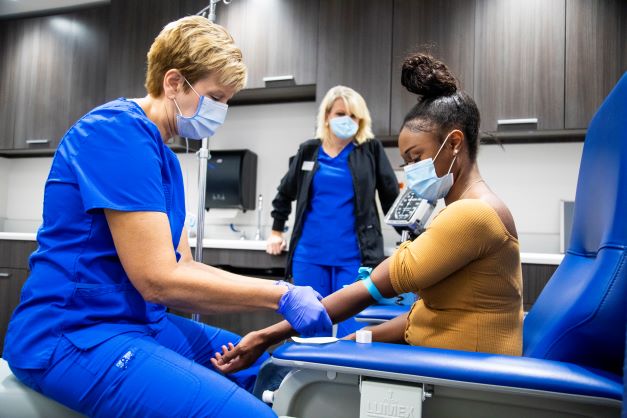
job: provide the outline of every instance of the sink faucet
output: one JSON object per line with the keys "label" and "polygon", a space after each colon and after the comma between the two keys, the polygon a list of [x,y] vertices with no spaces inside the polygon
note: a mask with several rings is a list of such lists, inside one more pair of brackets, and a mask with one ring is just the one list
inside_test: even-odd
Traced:
{"label": "sink faucet", "polygon": [[232,231],[236,233],[240,234],[239,240],[245,240],[247,239],[245,231],[243,229],[241,230],[236,227],[235,224],[231,223],[230,222],[229,226]]}
{"label": "sink faucet", "polygon": [[258,241],[263,239],[261,233],[261,215],[263,203],[263,199],[262,194],[259,194],[258,198],[257,211],[257,226],[254,240]]}

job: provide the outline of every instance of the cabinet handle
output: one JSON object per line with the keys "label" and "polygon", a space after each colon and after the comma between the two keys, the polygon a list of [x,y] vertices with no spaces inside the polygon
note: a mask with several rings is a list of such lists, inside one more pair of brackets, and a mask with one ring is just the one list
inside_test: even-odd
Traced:
{"label": "cabinet handle", "polygon": [[27,145],[44,144],[47,144],[51,141],[48,139],[30,139],[25,141]]}
{"label": "cabinet handle", "polygon": [[7,272],[0,272],[0,278],[9,278],[11,275],[11,273]]}
{"label": "cabinet handle", "polygon": [[538,122],[538,118],[524,118],[522,119],[501,119],[497,120],[497,125],[510,125],[529,124],[537,124]]}
{"label": "cabinet handle", "polygon": [[294,75],[285,75],[281,76],[273,76],[263,77],[262,80],[265,83],[269,82],[284,81],[293,81],[294,79]]}

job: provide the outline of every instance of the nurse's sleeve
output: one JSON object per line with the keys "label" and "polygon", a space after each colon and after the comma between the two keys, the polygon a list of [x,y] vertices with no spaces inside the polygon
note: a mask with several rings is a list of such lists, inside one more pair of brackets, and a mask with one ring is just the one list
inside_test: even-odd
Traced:
{"label": "nurse's sleeve", "polygon": [[390,259],[390,277],[392,286],[397,293],[414,292],[433,285],[459,270],[471,262],[491,253],[508,239],[498,214],[486,203],[477,199],[465,199],[453,203],[442,211],[432,222],[425,232],[413,241],[403,243]]}
{"label": "nurse's sleeve", "polygon": [[122,211],[152,211],[165,212],[166,208],[161,170],[162,166],[162,158],[160,152],[160,144],[154,128],[141,118],[127,113],[118,113],[109,118],[74,128],[80,130],[83,137],[71,164],[76,176],[85,211],[104,208]]}

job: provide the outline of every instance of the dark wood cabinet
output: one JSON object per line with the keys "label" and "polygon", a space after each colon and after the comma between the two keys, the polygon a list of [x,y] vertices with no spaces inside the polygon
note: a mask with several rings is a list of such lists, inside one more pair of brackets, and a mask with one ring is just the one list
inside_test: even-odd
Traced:
{"label": "dark wood cabinet", "polygon": [[17,78],[19,74],[17,64],[19,47],[18,36],[19,23],[15,21],[6,21],[0,24],[0,149],[12,149],[13,145],[14,127],[16,115],[16,109],[18,93],[17,88]]}
{"label": "dark wood cabinet", "polygon": [[54,16],[24,19],[19,26],[18,31],[20,45],[15,63],[19,72],[16,82],[16,89],[19,94],[15,103],[16,111],[14,123],[13,149],[48,148],[55,147],[69,123],[69,108],[70,98],[68,92],[71,79],[70,73],[67,69],[72,59],[70,43],[72,17],[64,14]]}
{"label": "dark wood cabinet", "polygon": [[3,347],[6,333],[9,321],[14,310],[19,303],[21,291],[22,287],[28,276],[28,259],[30,255],[37,247],[36,241],[24,241],[0,240],[0,357]]}
{"label": "dark wood cabinet", "polygon": [[110,7],[109,55],[106,78],[106,100],[111,100],[121,96],[130,98],[137,97],[143,97],[147,94],[144,86],[146,71],[146,59],[149,49],[155,38],[166,24],[180,17],[180,2],[171,0],[152,0],[148,2],[144,0],[111,0]]}
{"label": "dark wood cabinet", "polygon": [[537,130],[564,129],[564,65],[565,43],[565,0],[477,0],[476,20],[474,82],[474,96],[482,117],[481,129],[485,131],[496,131],[498,120],[525,119],[537,119]]}
{"label": "dark wood cabinet", "polygon": [[559,265],[529,264],[522,264],[523,288],[523,307],[524,311],[529,311],[548,282]]}
{"label": "dark wood cabinet", "polygon": [[627,69],[627,3],[623,0],[588,1],[584,0],[566,0],[566,58],[565,81],[565,125],[566,129],[587,128],[590,120],[604,99]]}
{"label": "dark wood cabinet", "polygon": [[[234,2],[228,5],[218,4],[216,10],[217,22],[226,28],[242,51],[249,73],[247,89],[265,87],[264,77],[292,75],[296,84],[314,84],[316,80],[316,54],[318,1],[308,0],[249,0]],[[150,0],[150,13],[146,13],[147,0],[111,0],[111,23],[116,25],[116,29],[110,32],[110,55],[107,78],[107,98],[112,99],[119,96],[142,97],[146,94],[144,84],[146,65],[146,55],[154,39],[166,24],[184,16],[196,14],[209,3],[205,0]]]}
{"label": "dark wood cabinet", "polygon": [[64,128],[67,129],[82,116],[105,101],[105,92],[108,60],[110,51],[108,39],[109,35],[109,7],[98,7],[75,12],[71,15],[73,19],[71,38],[71,75],[68,92],[70,97],[69,108],[69,125]]}
{"label": "dark wood cabinet", "polygon": [[20,299],[21,289],[28,276],[28,271],[24,269],[13,269],[0,267],[0,357],[2,352],[6,333],[9,321],[14,310],[19,303]]}
{"label": "dark wood cabinet", "polygon": [[0,149],[15,150],[53,150],[65,132],[77,118],[102,101],[104,90],[104,74],[108,49],[107,35],[108,31],[108,7],[96,7],[91,9],[48,16],[12,20],[2,23],[2,74],[0,78]]}
{"label": "dark wood cabinet", "polygon": [[423,1],[403,0],[395,0],[394,5],[393,44],[391,90],[391,134],[398,134],[404,117],[417,101],[417,96],[410,93],[401,85],[401,69],[404,58],[409,53],[418,51],[430,53],[445,62],[461,83],[462,89],[473,95],[475,12],[476,4],[474,0],[427,0]]}
{"label": "dark wood cabinet", "polygon": [[[403,117],[417,99],[400,86],[400,67],[404,56],[411,51],[428,49],[450,66],[464,89],[474,97],[482,114],[482,131],[499,131],[498,119],[537,119],[537,123],[521,127],[542,138],[583,130],[603,99],[627,68],[627,2],[619,0],[596,1],[580,0],[341,0],[239,0],[228,5],[217,4],[217,22],[225,26],[241,48],[250,73],[247,88],[233,99],[233,103],[249,104],[290,100],[311,100],[315,91],[318,103],[331,86],[342,84],[352,87],[364,96],[371,112],[375,134],[382,136],[397,135]],[[51,154],[63,133],[83,114],[101,103],[121,96],[136,97],[145,96],[146,53],[164,25],[185,15],[194,14],[209,4],[206,0],[112,0],[109,4],[53,15],[2,20],[0,27],[0,155]],[[263,78],[293,75],[293,82],[269,88]]]}
{"label": "dark wood cabinet", "polygon": [[38,245],[36,241],[3,240],[0,240],[0,267],[3,267],[17,269],[28,269],[28,261],[31,254],[37,249]]}
{"label": "dark wood cabinet", "polygon": [[[247,0],[245,1],[235,1],[228,5],[218,4],[217,11],[217,23],[225,27],[233,37],[237,45],[241,48],[244,60],[249,70],[246,89],[262,88],[266,87],[265,78],[292,76],[295,85],[316,84],[316,66],[318,23],[318,0]],[[206,5],[206,1],[198,3]]]}
{"label": "dark wood cabinet", "polygon": [[320,5],[316,98],[319,103],[330,88],[336,85],[344,85],[352,88],[361,94],[366,101],[372,118],[373,132],[378,135],[390,135],[390,95],[392,39],[392,22],[393,0],[321,0]]}

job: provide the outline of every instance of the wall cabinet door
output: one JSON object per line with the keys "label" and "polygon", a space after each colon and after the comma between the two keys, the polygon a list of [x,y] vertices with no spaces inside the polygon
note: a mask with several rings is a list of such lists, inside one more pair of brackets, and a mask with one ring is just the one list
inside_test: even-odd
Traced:
{"label": "wall cabinet door", "polygon": [[477,0],[475,49],[474,96],[482,116],[481,130],[494,132],[497,128],[497,120],[506,119],[538,118],[537,129],[564,129],[564,64],[565,42],[565,0],[498,0]]}
{"label": "wall cabinet door", "polygon": [[524,311],[529,311],[556,270],[558,266],[554,265],[522,264],[523,290],[523,307]]}
{"label": "wall cabinet door", "polygon": [[71,47],[71,36],[72,18],[66,14],[53,16],[25,19],[20,22],[18,30],[19,46],[15,63],[19,71],[16,88],[19,93],[16,102],[16,109],[14,133],[14,149],[23,149],[54,148],[69,124],[69,109],[70,100],[69,89],[72,75],[68,69],[72,60]]}
{"label": "wall cabinet door", "polygon": [[18,93],[17,88],[17,83],[18,69],[16,64],[18,49],[18,22],[10,20],[0,23],[0,149],[11,149],[13,146],[14,130],[14,126]]}
{"label": "wall cabinet door", "polygon": [[105,6],[83,10],[72,13],[73,21],[71,40],[71,77],[69,87],[69,95],[71,99],[69,105],[69,124],[66,129],[70,127],[77,120],[95,107],[105,103],[105,90],[107,63],[109,52],[109,8]]}
{"label": "wall cabinet door", "polygon": [[13,269],[0,267],[0,357],[4,345],[4,341],[9,321],[14,310],[19,303],[20,299],[21,289],[28,276],[28,271],[24,269]]}
{"label": "wall cabinet door", "polygon": [[627,69],[627,3],[623,0],[588,1],[584,0],[566,0],[566,58],[565,125],[566,129],[587,128],[590,120],[604,99]]}
{"label": "wall cabinet door", "polygon": [[316,93],[317,102],[320,102],[328,90],[335,85],[343,85],[353,88],[364,97],[371,114],[374,133],[378,135],[390,135],[390,95],[392,40],[392,22],[393,0],[321,0],[320,5],[317,82]]}
{"label": "wall cabinet door", "polygon": [[155,38],[166,24],[181,17],[179,1],[170,0],[112,0],[110,6],[109,56],[108,60],[106,84],[106,100],[110,100],[120,97],[143,97],[147,94],[144,87],[146,68],[146,56]]}
{"label": "wall cabinet door", "polygon": [[269,77],[292,76],[296,85],[314,84],[316,79],[316,47],[318,27],[318,0],[248,0],[233,2],[227,6],[219,4],[217,8],[217,22],[226,28],[232,35],[237,45],[241,48],[244,60],[249,69],[249,76],[246,88],[266,88],[264,78]]}
{"label": "wall cabinet door", "polygon": [[7,115],[13,119],[13,149],[54,149],[64,133],[77,118],[102,101],[104,89],[104,74],[108,45],[106,41],[107,25],[106,6],[88,10],[43,17],[16,20],[9,22],[16,47],[8,49],[12,59],[4,64],[8,66],[8,77],[14,79],[13,90],[8,89],[8,104],[3,101],[2,106],[14,107]]}
{"label": "wall cabinet door", "polygon": [[394,4],[393,45],[391,91],[391,134],[398,134],[404,117],[417,101],[417,96],[408,92],[401,84],[401,66],[406,55],[417,51],[430,53],[444,62],[459,80],[462,88],[472,95],[473,88],[475,15],[475,0],[427,0],[423,1],[395,0]]}

